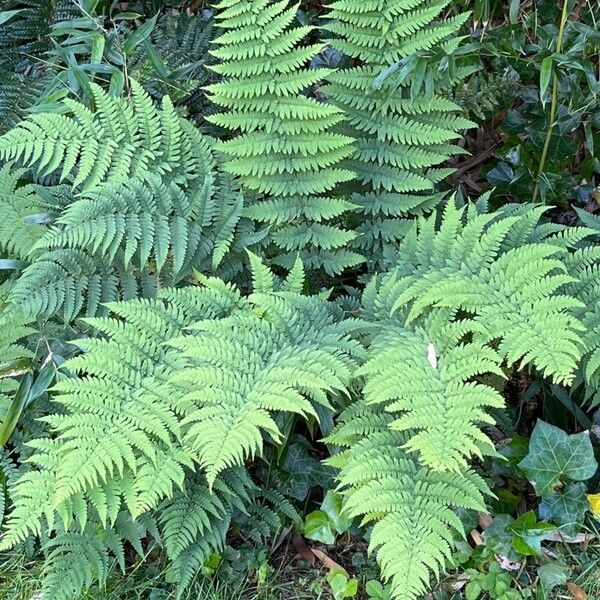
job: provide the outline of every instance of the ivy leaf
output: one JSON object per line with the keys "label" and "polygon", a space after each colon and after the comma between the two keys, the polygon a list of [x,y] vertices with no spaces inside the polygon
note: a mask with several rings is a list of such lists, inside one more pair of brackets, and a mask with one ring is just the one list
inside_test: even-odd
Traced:
{"label": "ivy leaf", "polygon": [[549,592],[556,587],[565,583],[571,574],[572,570],[567,566],[559,562],[553,562],[542,565],[538,569],[538,574],[541,586],[545,592]]}
{"label": "ivy leaf", "polygon": [[556,487],[570,481],[584,481],[592,477],[596,471],[597,465],[588,431],[570,435],[560,429],[538,419],[532,435],[528,455],[518,464],[527,475],[539,496],[545,496],[553,493]]}
{"label": "ivy leaf", "polygon": [[539,514],[541,518],[550,521],[559,526],[560,530],[567,535],[573,536],[578,532],[582,525],[589,506],[586,497],[586,487],[582,482],[569,484],[564,490],[558,492],[544,497],[541,502],[539,508]]}
{"label": "ivy leaf", "polygon": [[512,542],[516,551],[523,555],[539,555],[541,552],[541,543],[550,533],[556,529],[553,525],[543,522],[538,522],[534,511],[529,511],[507,526],[507,529],[514,534]]}
{"label": "ivy leaf", "polygon": [[279,468],[273,470],[272,476],[277,487],[282,493],[302,502],[308,494],[311,488],[319,486],[325,489],[333,486],[332,470],[310,454],[311,447],[309,442],[304,438],[298,436],[288,449],[283,465]]}
{"label": "ivy leaf", "polygon": [[330,586],[334,596],[335,600],[342,600],[345,598],[350,598],[355,596],[358,591],[358,582],[355,578],[349,579],[346,573],[341,568],[335,568],[331,570],[326,579]]}
{"label": "ivy leaf", "polygon": [[505,557],[512,561],[517,561],[520,557],[513,547],[513,534],[508,529],[509,525],[514,524],[514,520],[509,514],[500,514],[495,517],[491,525],[484,531],[483,536],[486,546],[490,548],[495,554]]}
{"label": "ivy leaf", "polygon": [[307,515],[304,530],[304,534],[307,538],[321,542],[327,545],[335,544],[335,535],[332,529],[328,515],[324,512],[320,510],[311,512]]}
{"label": "ivy leaf", "polygon": [[342,513],[343,503],[343,499],[342,495],[331,490],[329,490],[325,496],[321,506],[321,510],[326,513],[331,523],[339,535],[345,532],[350,528],[351,520]]}

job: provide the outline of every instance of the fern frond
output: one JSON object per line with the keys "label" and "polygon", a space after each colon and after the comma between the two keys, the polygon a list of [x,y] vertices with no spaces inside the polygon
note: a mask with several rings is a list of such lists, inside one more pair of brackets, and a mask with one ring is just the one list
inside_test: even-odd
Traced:
{"label": "fern frond", "polygon": [[[95,519],[112,528],[122,503],[132,519],[150,513],[163,502],[189,502],[192,489],[186,488],[191,472],[203,474],[204,487],[221,498],[197,509],[220,514],[245,493],[232,484],[231,468],[243,466],[248,457],[261,454],[265,443],[276,441],[281,435],[275,419],[281,411],[317,416],[317,407],[331,411],[328,395],[346,389],[359,348],[324,297],[306,297],[292,291],[272,291],[265,287],[245,299],[236,288],[217,279],[201,276],[203,287],[163,288],[155,299],[113,303],[108,306],[115,316],[86,320],[103,337],[85,338],[76,343],[85,352],[64,364],[73,377],[61,380],[54,388],[58,411],[43,418],[55,434],[51,439],[32,440],[34,470],[21,477],[14,486],[15,509],[10,515],[2,546],[9,547],[31,533],[39,534],[46,525],[53,530],[56,510],[66,528]],[[215,545],[199,535],[194,538],[200,549],[181,557],[185,573],[203,548]],[[175,556],[182,542],[168,541]]]}
{"label": "fern frond", "polygon": [[393,417],[374,407],[357,402],[342,415],[341,422],[326,442],[349,448],[327,462],[340,469],[338,477],[342,491],[347,497],[343,509],[349,517],[362,517],[362,524],[373,524],[368,550],[376,555],[384,579],[390,582],[395,599],[412,600],[427,591],[431,574],[439,575],[452,551],[454,537],[464,530],[453,509],[458,508],[482,510],[487,489],[484,481],[474,471],[467,469],[439,472],[423,467],[403,449],[408,440],[405,433],[392,430]]}
{"label": "fern frond", "polygon": [[451,144],[460,137],[460,131],[475,125],[460,116],[461,107],[439,94],[414,95],[410,88],[414,77],[408,76],[399,84],[383,76],[392,64],[443,44],[455,36],[466,19],[466,14],[440,21],[439,17],[449,0],[335,0],[330,3],[329,19],[325,27],[332,35],[332,45],[357,61],[357,65],[327,74],[328,83],[322,91],[345,113],[348,126],[343,131],[356,139],[355,152],[344,165],[354,172],[362,184],[349,200],[358,207],[353,227],[361,234],[350,244],[364,255],[372,268],[379,269],[385,265],[386,248],[392,249],[406,234],[403,218],[431,211],[440,200],[440,194],[436,193],[436,184],[448,175],[447,170],[435,174],[432,168],[462,151]]}
{"label": "fern frond", "polygon": [[88,190],[103,182],[110,181],[121,183],[133,178],[145,179],[149,172],[183,186],[204,174],[197,169],[205,163],[208,150],[207,142],[192,125],[177,115],[168,97],[163,98],[160,111],[155,108],[149,96],[137,82],[131,81],[132,94],[131,103],[125,99],[112,97],[97,84],[90,83],[97,109],[93,112],[71,98],[63,100],[65,110],[72,114],[40,113],[33,114],[16,127],[0,137],[0,158],[30,168],[40,177],[55,176],[61,181],[68,180],[75,189]]}
{"label": "fern frond", "polygon": [[325,441],[349,448],[327,461],[340,470],[338,479],[346,500],[344,507],[350,517],[362,516],[364,525],[371,525],[370,550],[375,553],[384,578],[389,581],[395,598],[412,600],[428,590],[430,577],[438,577],[452,549],[453,538],[463,530],[454,508],[478,509],[488,488],[469,466],[469,459],[496,452],[480,425],[494,422],[490,412],[504,405],[501,395],[485,381],[490,375],[504,377],[504,369],[512,365],[534,367],[557,383],[572,381],[589,344],[580,314],[584,304],[574,295],[589,288],[579,278],[600,255],[594,246],[573,249],[590,235],[590,230],[569,231],[539,223],[543,208],[508,206],[494,213],[485,213],[485,203],[460,209],[451,200],[443,213],[414,221],[394,255],[395,267],[389,273],[373,277],[363,293],[361,319],[367,323],[358,326],[367,349],[367,359],[356,373],[363,395],[345,411],[335,432]]}
{"label": "fern frond", "polygon": [[[237,133],[233,138],[218,143],[216,148],[226,156],[225,170],[239,178],[243,186],[268,197],[257,201],[248,214],[254,219],[271,224],[274,261],[290,268],[298,252],[308,267],[321,267],[332,274],[361,261],[358,255],[347,250],[338,252],[355,235],[332,223],[323,236],[319,231],[319,221],[341,214],[347,205],[325,196],[340,183],[352,179],[353,175],[341,162],[352,154],[352,138],[332,130],[344,118],[339,108],[321,102],[305,93],[328,73],[324,70],[307,69],[307,64],[322,49],[322,44],[298,46],[312,28],[292,25],[298,6],[281,1],[259,0],[240,2],[220,2],[216,18],[223,33],[214,40],[219,47],[211,52],[220,62],[210,67],[225,79],[207,87],[211,101],[228,111],[208,116],[210,122]],[[321,216],[316,218],[310,206],[317,206]],[[330,255],[327,260],[318,258],[321,250]]]}

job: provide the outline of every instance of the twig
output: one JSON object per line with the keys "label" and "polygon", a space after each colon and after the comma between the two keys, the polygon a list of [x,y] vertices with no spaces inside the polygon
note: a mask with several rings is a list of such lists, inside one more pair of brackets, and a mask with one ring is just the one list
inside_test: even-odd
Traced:
{"label": "twig", "polygon": [[[533,202],[536,202],[539,191],[540,179],[544,171],[546,161],[556,116],[558,99],[559,84],[558,75],[554,67],[553,78],[553,83],[551,105],[549,119],[549,124],[544,144],[536,179],[536,183],[533,194]],[[565,29],[568,17],[568,8],[569,0],[563,0],[563,5],[559,32],[557,40],[556,53],[559,54],[562,52],[562,46]]]}

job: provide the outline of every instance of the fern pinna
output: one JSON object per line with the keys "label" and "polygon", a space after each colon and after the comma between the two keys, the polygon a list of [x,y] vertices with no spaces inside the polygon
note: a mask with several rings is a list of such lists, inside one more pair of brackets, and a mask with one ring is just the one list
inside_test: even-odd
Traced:
{"label": "fern pinna", "polygon": [[[336,318],[336,310],[322,296],[302,297],[303,275],[300,262],[278,290],[273,274],[253,257],[254,291],[247,297],[219,279],[202,277],[202,287],[164,288],[155,299],[110,304],[114,317],[87,320],[103,337],[86,338],[77,343],[85,353],[67,362],[65,368],[73,377],[63,379],[55,388],[58,411],[45,417],[55,435],[29,442],[36,451],[30,461],[37,467],[19,477],[11,491],[14,505],[0,546],[7,549],[30,535],[55,531],[73,538],[89,527],[97,529],[103,553],[113,552],[101,533],[114,527],[123,512],[128,520],[156,516],[169,554],[184,586],[209,554],[222,543],[234,505],[248,497],[251,485],[245,472],[237,473],[247,459],[261,455],[265,441],[276,442],[282,437],[275,416],[283,411],[316,418],[321,411],[332,413],[329,395],[346,388],[359,346],[346,335],[347,327]],[[50,594],[54,600],[72,597],[74,586]],[[77,583],[88,584],[87,578],[73,576]]]}
{"label": "fern pinna", "polygon": [[342,229],[334,222],[352,206],[345,200],[328,195],[339,183],[353,179],[353,173],[340,165],[352,152],[352,138],[332,130],[343,118],[342,110],[312,97],[309,91],[331,72],[326,69],[307,69],[307,63],[324,47],[322,42],[298,46],[315,28],[308,26],[292,26],[298,6],[287,1],[253,0],[223,0],[217,4],[217,24],[224,31],[215,41],[218,47],[211,52],[219,62],[210,68],[223,77],[223,81],[207,86],[211,101],[227,111],[208,117],[208,121],[236,133],[232,139],[222,141],[216,146],[227,158],[224,168],[238,177],[246,188],[255,192],[258,198],[245,211],[253,220],[270,225],[273,260],[289,268],[299,252],[307,268],[322,268],[332,274],[361,261],[361,257],[344,247],[357,234]]}
{"label": "fern pinna", "polygon": [[478,214],[476,207],[459,210],[450,202],[438,229],[435,216],[414,224],[399,249],[397,267],[385,275],[374,278],[364,292],[362,318],[372,324],[365,341],[368,347],[367,360],[356,374],[363,382],[362,398],[345,411],[329,442],[347,448],[328,462],[340,469],[339,482],[347,497],[346,512],[372,526],[369,548],[376,554],[384,579],[389,580],[395,598],[409,600],[427,592],[431,574],[438,575],[451,553],[455,533],[463,530],[455,508],[481,510],[485,504],[486,484],[469,464],[471,458],[496,453],[480,425],[493,422],[487,411],[504,403],[488,376],[504,376],[505,368],[531,366],[556,382],[571,382],[586,345],[578,315],[583,304],[565,291],[574,281],[566,272],[571,247],[590,234],[589,230],[560,231],[537,224],[542,209],[509,207],[498,213]]}
{"label": "fern pinna", "polygon": [[[436,184],[450,173],[449,169],[435,167],[462,150],[451,143],[460,137],[460,131],[474,125],[460,115],[462,109],[440,92],[429,95],[419,91],[415,98],[410,89],[417,75],[407,76],[400,85],[392,76],[380,82],[381,77],[393,64],[440,46],[450,50],[458,44],[457,34],[468,15],[462,14],[443,21],[438,17],[450,0],[335,0],[330,3],[325,27],[332,35],[330,43],[353,61],[353,66],[336,70],[328,75],[329,84],[322,90],[344,113],[348,124],[343,130],[356,139],[354,152],[344,166],[355,172],[361,185],[355,188],[349,200],[358,207],[353,227],[360,234],[352,243],[374,268],[382,268],[384,249],[394,247],[410,226],[404,217],[432,210],[444,196],[436,191]],[[458,69],[453,76],[458,79],[465,73]],[[420,65],[427,66],[425,57]]]}

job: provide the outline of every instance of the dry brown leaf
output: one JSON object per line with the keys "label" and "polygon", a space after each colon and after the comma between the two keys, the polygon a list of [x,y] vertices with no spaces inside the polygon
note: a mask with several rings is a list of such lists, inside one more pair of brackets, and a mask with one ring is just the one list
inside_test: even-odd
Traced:
{"label": "dry brown leaf", "polygon": [[309,546],[301,535],[294,535],[292,539],[292,543],[295,549],[301,557],[308,561],[311,565],[315,565],[315,559],[318,559],[326,568],[331,570],[334,569],[340,570],[350,577],[347,571],[338,563],[331,558],[323,551]]}
{"label": "dry brown leaf", "polygon": [[484,541],[480,533],[477,529],[473,529],[470,533],[470,535],[475,545],[484,545]]}
{"label": "dry brown leaf", "polygon": [[467,585],[470,579],[469,575],[462,573],[456,578],[451,587],[453,592],[458,592]]}
{"label": "dry brown leaf", "polygon": [[484,530],[488,528],[493,522],[493,518],[488,514],[481,512],[478,513],[479,519],[479,526]]}
{"label": "dry brown leaf", "polygon": [[338,563],[329,557],[329,556],[319,549],[311,548],[312,552],[317,559],[320,560],[325,567],[331,570],[334,569],[340,570],[344,572],[348,578],[350,577],[347,571]]}
{"label": "dry brown leaf", "polygon": [[587,595],[579,586],[572,582],[567,582],[566,585],[572,595],[574,600],[587,600]]}
{"label": "dry brown leaf", "polygon": [[496,558],[497,561],[504,570],[509,571],[518,572],[521,568],[522,563],[516,561],[512,561],[506,557],[501,555],[497,555]]}
{"label": "dry brown leaf", "polygon": [[565,534],[557,531],[551,533],[545,538],[547,541],[562,542],[570,544],[577,544],[586,543],[594,540],[596,536],[592,534],[580,533],[574,536],[569,536]]}
{"label": "dry brown leaf", "polygon": [[312,550],[306,543],[303,537],[299,535],[294,535],[292,539],[292,543],[294,548],[301,557],[307,561],[312,565],[314,565],[316,559],[314,554]]}

